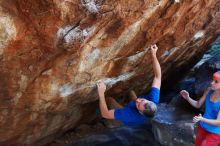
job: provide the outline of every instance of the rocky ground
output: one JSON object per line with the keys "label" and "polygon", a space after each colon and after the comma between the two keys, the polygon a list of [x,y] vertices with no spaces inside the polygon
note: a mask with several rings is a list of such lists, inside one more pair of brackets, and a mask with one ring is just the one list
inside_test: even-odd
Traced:
{"label": "rocky ground", "polygon": [[106,129],[101,132],[99,130],[99,132],[83,138],[77,141],[72,141],[71,137],[71,133],[69,133],[65,136],[69,135],[69,138],[63,141],[63,140],[58,141],[58,140],[49,146],[58,146],[62,145],[73,146],[119,146],[161,146],[160,144],[155,141],[153,134],[151,130],[151,126],[148,124],[145,125],[133,127],[128,127],[124,126],[116,128],[108,129],[109,130]]}

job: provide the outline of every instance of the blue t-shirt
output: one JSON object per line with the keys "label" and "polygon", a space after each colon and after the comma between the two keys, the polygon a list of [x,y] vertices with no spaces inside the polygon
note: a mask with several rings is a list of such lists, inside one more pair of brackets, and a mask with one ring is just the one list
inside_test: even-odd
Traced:
{"label": "blue t-shirt", "polygon": [[[216,120],[219,112],[220,110],[220,101],[215,102],[211,102],[210,99],[211,94],[215,91],[214,90],[210,90],[207,96],[206,95],[205,104],[205,112],[203,116],[203,117],[208,119],[212,119]],[[202,127],[206,130],[212,133],[219,134],[220,134],[220,126],[216,126],[209,124],[208,124],[204,122],[200,122],[201,127]]]}
{"label": "blue t-shirt", "polygon": [[[134,126],[144,124],[148,118],[148,117],[140,113],[136,107],[136,105],[134,101],[130,101],[124,108],[119,109],[115,109],[114,116],[115,120],[121,121],[125,124],[123,125]],[[152,87],[148,95],[144,95],[140,96],[140,98],[144,98],[153,102],[157,105],[158,105],[159,101],[160,94],[160,90],[158,88]]]}

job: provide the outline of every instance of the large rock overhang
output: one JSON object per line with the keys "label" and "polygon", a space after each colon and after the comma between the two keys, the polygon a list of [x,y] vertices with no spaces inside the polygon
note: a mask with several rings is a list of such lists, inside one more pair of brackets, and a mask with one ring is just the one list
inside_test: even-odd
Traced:
{"label": "large rock overhang", "polygon": [[27,0],[9,0],[0,2],[0,105],[0,144],[5,145],[39,145],[50,141],[61,133],[76,126],[83,119],[87,118],[93,108],[85,105],[98,99],[95,87],[97,80],[103,80],[108,86],[107,96],[114,95],[118,97],[131,89],[135,89],[138,93],[144,92],[151,84],[153,75],[151,59],[147,47],[155,43],[159,46],[158,57],[162,67],[163,79],[173,78],[173,74],[178,75],[179,71],[187,66],[191,65],[197,59],[207,50],[207,45],[211,43],[220,33],[220,11],[220,0],[160,0],[147,0],[143,1],[131,0],[128,1],[118,0],[107,1],[103,0],[56,0],[52,1],[48,0],[39,0],[35,1]]}

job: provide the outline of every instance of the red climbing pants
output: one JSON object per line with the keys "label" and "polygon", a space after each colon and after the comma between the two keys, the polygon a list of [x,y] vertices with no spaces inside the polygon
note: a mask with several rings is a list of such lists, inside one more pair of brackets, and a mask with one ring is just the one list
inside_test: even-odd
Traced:
{"label": "red climbing pants", "polygon": [[195,146],[220,146],[220,134],[216,134],[212,133],[209,132],[204,129],[199,125],[198,128],[198,130],[195,142]]}

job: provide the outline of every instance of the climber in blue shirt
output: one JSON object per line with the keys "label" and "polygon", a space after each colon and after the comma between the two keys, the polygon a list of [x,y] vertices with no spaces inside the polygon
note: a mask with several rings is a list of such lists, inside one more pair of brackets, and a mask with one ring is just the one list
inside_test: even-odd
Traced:
{"label": "climber in blue shirt", "polygon": [[[147,119],[148,119],[154,116],[157,110],[157,106],[159,102],[160,95],[161,77],[161,68],[158,60],[156,56],[156,51],[157,53],[158,48],[156,45],[152,45],[150,49],[153,63],[154,78],[153,81],[152,86],[148,95],[144,95],[137,98],[137,97],[134,91],[129,92],[131,96],[130,96],[133,101],[129,102],[125,107],[123,107],[112,98],[106,98],[105,100],[105,96],[104,94],[106,90],[106,86],[103,82],[99,82],[97,83],[99,98],[99,105],[101,112],[102,117],[106,118],[107,119],[115,119],[115,120],[123,122],[125,125],[132,126],[140,125],[145,123]],[[106,103],[107,100],[108,106],[110,102],[110,106],[113,105],[113,106],[109,108],[113,108],[114,109],[109,109]]]}

